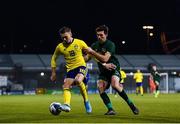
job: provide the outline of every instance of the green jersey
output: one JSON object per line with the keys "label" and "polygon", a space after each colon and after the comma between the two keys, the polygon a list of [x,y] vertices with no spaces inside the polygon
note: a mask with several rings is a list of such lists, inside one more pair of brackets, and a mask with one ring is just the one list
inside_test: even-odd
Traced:
{"label": "green jersey", "polygon": [[[107,63],[114,63],[112,64],[116,65],[117,69],[121,68],[120,67],[119,61],[118,60],[115,56],[115,45],[112,41],[108,40],[107,40],[103,43],[98,42],[100,41],[96,41],[96,42],[92,44],[91,48],[97,52],[103,55],[107,52],[108,52],[112,55],[111,56],[108,61]],[[104,67],[99,61],[98,64],[98,65],[100,73],[110,73],[108,72],[110,71],[105,68]]]}
{"label": "green jersey", "polygon": [[156,82],[160,83],[160,74],[156,71],[151,71],[151,75],[153,76],[153,80]]}

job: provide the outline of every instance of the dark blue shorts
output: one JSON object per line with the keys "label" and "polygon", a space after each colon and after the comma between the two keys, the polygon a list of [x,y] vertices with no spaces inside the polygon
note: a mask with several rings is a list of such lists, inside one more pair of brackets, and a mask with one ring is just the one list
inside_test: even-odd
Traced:
{"label": "dark blue shorts", "polygon": [[137,87],[142,86],[142,83],[136,83],[136,85]]}
{"label": "dark blue shorts", "polygon": [[67,73],[66,78],[75,78],[77,74],[81,73],[82,74],[83,74],[85,78],[84,78],[83,82],[84,82],[86,86],[89,79],[88,73],[88,69],[84,66],[80,66],[76,68],[72,70],[71,70],[68,72]]}

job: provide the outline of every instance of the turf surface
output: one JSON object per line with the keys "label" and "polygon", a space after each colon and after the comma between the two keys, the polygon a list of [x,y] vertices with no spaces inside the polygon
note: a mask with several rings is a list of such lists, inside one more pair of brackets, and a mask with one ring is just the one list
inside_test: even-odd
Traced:
{"label": "turf surface", "polygon": [[60,115],[56,116],[51,115],[48,108],[51,102],[57,101],[62,103],[63,99],[62,95],[20,95],[0,96],[0,123],[58,123],[115,123],[176,123],[180,123],[180,94],[160,94],[159,98],[154,98],[152,94],[146,94],[143,96],[137,96],[134,94],[127,94],[132,100],[136,104],[140,111],[140,115],[134,115],[129,108],[125,102],[119,97],[115,98],[114,95],[109,95],[113,105],[118,115],[112,116],[108,116],[103,114],[108,110],[105,107],[98,94],[92,95],[91,93],[89,96],[93,109],[93,113],[88,115],[85,112],[82,96],[74,94],[72,95],[71,106],[72,110],[68,113],[63,112],[62,111]]}

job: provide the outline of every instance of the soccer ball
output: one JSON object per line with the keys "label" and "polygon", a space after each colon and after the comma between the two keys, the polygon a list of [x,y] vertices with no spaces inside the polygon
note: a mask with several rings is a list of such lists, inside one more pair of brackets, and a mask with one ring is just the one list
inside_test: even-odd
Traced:
{"label": "soccer ball", "polygon": [[60,108],[61,104],[57,102],[52,102],[49,107],[49,110],[51,114],[55,115],[59,115],[61,111],[59,108]]}

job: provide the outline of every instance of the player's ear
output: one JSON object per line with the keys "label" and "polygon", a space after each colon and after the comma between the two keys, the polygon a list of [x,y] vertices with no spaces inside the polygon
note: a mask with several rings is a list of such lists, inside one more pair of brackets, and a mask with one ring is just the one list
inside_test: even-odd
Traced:
{"label": "player's ear", "polygon": [[104,35],[106,35],[106,37],[108,37],[108,33]]}

